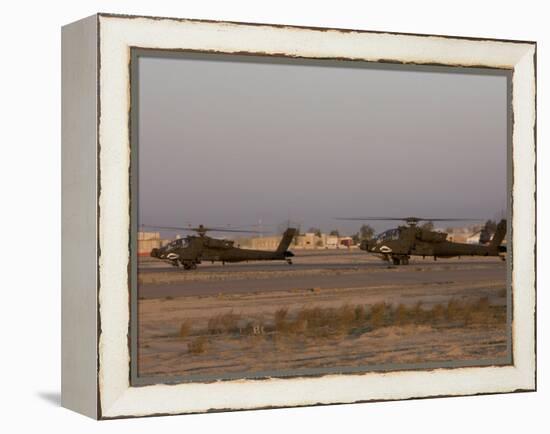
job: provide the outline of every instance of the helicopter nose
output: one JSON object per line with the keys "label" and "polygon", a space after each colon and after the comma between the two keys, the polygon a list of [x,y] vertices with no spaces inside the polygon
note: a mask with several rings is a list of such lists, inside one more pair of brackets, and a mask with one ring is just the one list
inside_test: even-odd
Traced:
{"label": "helicopter nose", "polygon": [[150,253],[150,256],[155,258],[159,258],[160,254],[159,256],[159,249],[157,248],[153,248]]}
{"label": "helicopter nose", "polygon": [[368,251],[369,247],[369,245],[368,240],[362,240],[360,244],[360,249],[363,250]]}

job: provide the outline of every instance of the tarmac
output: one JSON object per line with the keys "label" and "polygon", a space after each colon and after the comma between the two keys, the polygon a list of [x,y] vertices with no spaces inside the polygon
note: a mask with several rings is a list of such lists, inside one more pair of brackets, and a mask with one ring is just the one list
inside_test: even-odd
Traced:
{"label": "tarmac", "polygon": [[367,292],[370,287],[403,287],[426,284],[427,287],[453,285],[458,285],[466,287],[476,284],[501,282],[506,284],[506,263],[497,257],[470,257],[432,260],[433,258],[412,257],[409,266],[393,266],[360,250],[345,250],[298,252],[291,266],[281,261],[238,263],[222,265],[218,263],[199,265],[196,270],[186,271],[149,258],[141,258],[138,267],[138,298],[143,299],[170,297],[251,293],[271,291],[342,289],[364,288]]}

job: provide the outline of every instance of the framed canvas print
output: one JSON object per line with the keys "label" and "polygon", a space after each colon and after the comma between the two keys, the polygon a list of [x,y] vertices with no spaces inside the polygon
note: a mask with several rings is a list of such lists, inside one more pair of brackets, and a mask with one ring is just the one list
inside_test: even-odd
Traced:
{"label": "framed canvas print", "polygon": [[63,239],[62,244],[62,404],[96,419],[529,391],[536,389],[535,295],[536,43],[530,42],[99,14],[65,26],[62,32]]}

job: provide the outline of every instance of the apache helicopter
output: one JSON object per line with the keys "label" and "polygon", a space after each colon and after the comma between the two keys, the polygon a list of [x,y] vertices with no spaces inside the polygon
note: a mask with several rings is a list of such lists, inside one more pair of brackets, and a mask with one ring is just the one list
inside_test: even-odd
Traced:
{"label": "apache helicopter", "polygon": [[377,217],[362,217],[358,218],[338,218],[342,220],[369,221],[392,220],[403,221],[407,224],[383,232],[371,240],[363,240],[360,245],[360,249],[376,254],[386,261],[392,261],[394,265],[408,265],[410,256],[434,257],[434,259],[467,256],[499,256],[504,260],[502,254],[506,252],[506,247],[501,245],[506,233],[506,220],[501,220],[497,226],[495,233],[487,245],[481,245],[452,242],[447,240],[447,233],[430,230],[422,227],[418,227],[418,223],[424,221],[428,222],[441,221],[465,221],[473,219],[430,219],[414,217],[397,218]]}
{"label": "apache helicopter", "polygon": [[287,228],[279,245],[275,251],[269,251],[246,249],[234,246],[234,241],[212,238],[205,234],[210,231],[248,233],[260,233],[257,231],[207,227],[200,225],[196,227],[154,227],[158,229],[193,231],[199,235],[190,235],[184,238],[175,239],[163,247],[152,249],[150,256],[169,263],[177,267],[181,264],[185,270],[196,269],[198,264],[204,261],[228,263],[235,262],[269,260],[283,260],[290,264],[294,255],[291,251],[287,250],[296,233],[296,228]]}

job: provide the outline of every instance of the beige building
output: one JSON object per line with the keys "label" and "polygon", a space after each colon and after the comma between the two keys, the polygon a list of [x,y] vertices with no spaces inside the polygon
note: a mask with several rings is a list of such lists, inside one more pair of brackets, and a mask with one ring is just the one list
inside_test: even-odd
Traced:
{"label": "beige building", "polygon": [[[351,237],[340,237],[332,235],[322,234],[318,235],[312,232],[309,232],[295,237],[289,248],[292,249],[329,249],[346,248],[351,245]],[[244,248],[262,250],[276,250],[283,236],[279,236],[240,238],[235,241],[235,245]]]}
{"label": "beige building", "polygon": [[447,240],[452,242],[463,243],[477,244],[479,241],[479,232],[483,226],[475,225],[476,226],[464,227],[459,227],[443,229],[436,229],[434,230],[447,233]]}
{"label": "beige building", "polygon": [[352,247],[353,245],[352,238],[347,236],[338,236],[321,233],[320,236],[313,233],[305,233],[296,237],[296,242],[292,245],[296,248],[309,249],[336,249]]}
{"label": "beige building", "polygon": [[137,242],[138,246],[138,256],[148,256],[153,248],[158,248],[167,244],[171,240],[165,240],[161,239],[159,232],[144,232],[138,231],[138,238]]}
{"label": "beige building", "polygon": [[260,250],[276,250],[283,236],[270,236],[268,237],[260,237],[244,238],[240,238],[236,239],[234,245],[244,248]]}
{"label": "beige building", "polygon": [[293,246],[300,249],[313,249],[321,247],[324,247],[326,237],[322,233],[320,237],[314,233],[310,232],[308,233],[302,234],[296,237]]}

